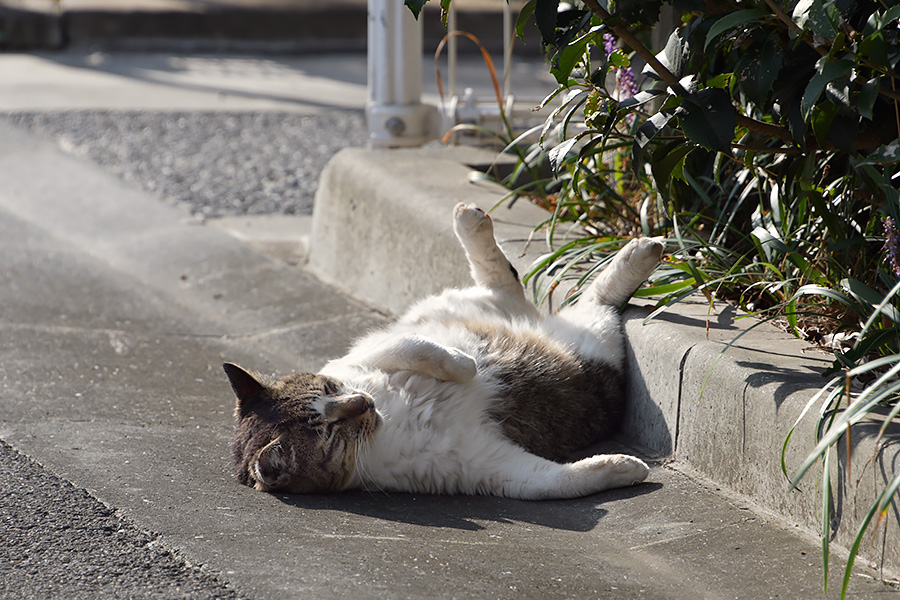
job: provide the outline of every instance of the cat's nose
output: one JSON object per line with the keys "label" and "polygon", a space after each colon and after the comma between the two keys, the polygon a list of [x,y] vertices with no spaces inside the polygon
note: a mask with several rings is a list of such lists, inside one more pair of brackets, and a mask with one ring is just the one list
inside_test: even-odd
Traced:
{"label": "cat's nose", "polygon": [[367,412],[374,407],[374,401],[368,395],[360,393],[351,393],[339,397],[333,402],[326,407],[326,418],[329,420],[334,420],[351,418],[359,416]]}

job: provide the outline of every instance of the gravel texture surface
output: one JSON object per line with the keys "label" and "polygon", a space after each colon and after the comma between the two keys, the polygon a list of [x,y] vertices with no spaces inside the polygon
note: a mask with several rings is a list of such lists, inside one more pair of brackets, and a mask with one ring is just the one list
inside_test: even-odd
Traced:
{"label": "gravel texture surface", "polygon": [[344,147],[365,145],[367,138],[363,114],[358,111],[336,111],[311,115],[265,112],[236,113],[76,111],[7,114],[13,123],[54,141],[67,152],[93,160],[108,171],[174,203],[187,205],[194,214],[205,217],[251,214],[310,214],[320,172],[332,155]]}
{"label": "gravel texture surface", "polygon": [[84,491],[51,474],[4,443],[0,442],[0,552],[0,597],[6,600],[60,598],[94,600],[98,598],[161,599],[175,598],[192,599],[236,599],[241,596],[198,567],[189,565],[163,546],[150,534],[143,532],[116,516],[114,512]]}

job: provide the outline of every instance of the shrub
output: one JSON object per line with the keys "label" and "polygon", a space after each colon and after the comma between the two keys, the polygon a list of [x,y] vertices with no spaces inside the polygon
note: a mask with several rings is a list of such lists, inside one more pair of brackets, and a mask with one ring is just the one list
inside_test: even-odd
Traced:
{"label": "shrub", "polygon": [[[828,462],[835,445],[861,417],[879,415],[886,426],[897,417],[900,367],[900,296],[896,283],[900,273],[900,95],[896,65],[900,59],[900,3],[896,0],[742,0],[584,0],[570,5],[554,0],[530,0],[521,12],[517,29],[533,16],[559,89],[544,101],[562,100],[530,148],[527,134],[506,142],[521,158],[519,167],[507,180],[517,194],[530,196],[550,211],[544,228],[554,250],[528,274],[546,294],[564,277],[585,277],[583,263],[598,265],[628,235],[668,235],[673,254],[641,294],[661,295],[660,310],[699,290],[712,300],[721,296],[766,319],[775,320],[799,337],[834,347],[833,378],[806,409],[820,402],[817,447],[791,481],[795,484],[823,457],[822,497],[831,497]],[[898,472],[863,522],[847,568],[848,577],[861,537],[874,515],[885,514],[900,485]],[[644,43],[665,8],[673,26],[664,49],[656,55]],[[862,378],[868,388],[850,398],[850,409],[837,408],[852,378]],[[825,501],[822,513],[824,558],[827,564],[832,505]],[[535,173],[539,162],[548,161],[554,176],[520,183],[523,172]],[[406,0],[416,15],[427,0]],[[634,83],[637,66],[643,65],[639,86]],[[563,242],[560,227],[572,227]]]}

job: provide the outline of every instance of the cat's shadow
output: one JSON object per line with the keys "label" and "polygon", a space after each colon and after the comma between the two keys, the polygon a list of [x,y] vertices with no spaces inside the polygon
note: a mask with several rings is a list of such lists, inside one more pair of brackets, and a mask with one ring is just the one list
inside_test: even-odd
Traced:
{"label": "cat's shadow", "polygon": [[277,498],[288,505],[309,510],[341,511],[371,518],[426,527],[477,531],[486,529],[490,522],[509,524],[518,522],[556,529],[580,532],[592,531],[609,511],[602,504],[636,498],[663,488],[661,483],[648,482],[637,486],[615,489],[578,499],[542,501],[526,501],[484,496],[439,495],[353,491],[328,495],[302,495],[276,494]]}

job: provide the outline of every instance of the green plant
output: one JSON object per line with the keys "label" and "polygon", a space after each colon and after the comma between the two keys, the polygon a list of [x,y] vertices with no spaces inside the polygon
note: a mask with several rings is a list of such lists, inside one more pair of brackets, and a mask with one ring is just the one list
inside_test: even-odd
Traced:
{"label": "green plant", "polygon": [[[897,67],[900,57],[900,3],[896,0],[671,0],[584,0],[570,5],[554,0],[530,0],[522,10],[517,28],[533,16],[559,87],[544,103],[560,102],[530,147],[523,135],[507,144],[524,158],[509,182],[515,194],[531,196],[550,211],[544,229],[554,251],[538,263],[528,277],[540,283],[541,300],[564,278],[584,279],[591,271],[582,264],[600,265],[623,238],[639,232],[670,237],[671,256],[641,294],[661,296],[659,311],[698,290],[710,299],[724,298],[811,341],[821,343],[836,333],[851,332],[857,336],[851,349],[836,348],[832,380],[811,403],[822,401],[823,424],[832,424],[793,480],[805,476],[819,457],[826,459],[860,414],[873,414],[873,406],[888,406],[885,423],[897,418],[900,341],[897,325],[900,304],[895,283],[900,273],[896,223],[900,223],[900,94]],[[670,4],[672,33],[658,54],[647,48],[648,32],[659,24],[662,5]],[[850,410],[837,405],[847,378],[863,378],[864,391],[852,397]],[[644,64],[641,86],[623,93],[621,74]],[[547,161],[554,176],[521,183],[522,173]],[[826,502],[821,517],[825,560],[832,507]],[[897,485],[890,484],[869,519],[897,495]],[[425,0],[407,0],[420,9]]]}

